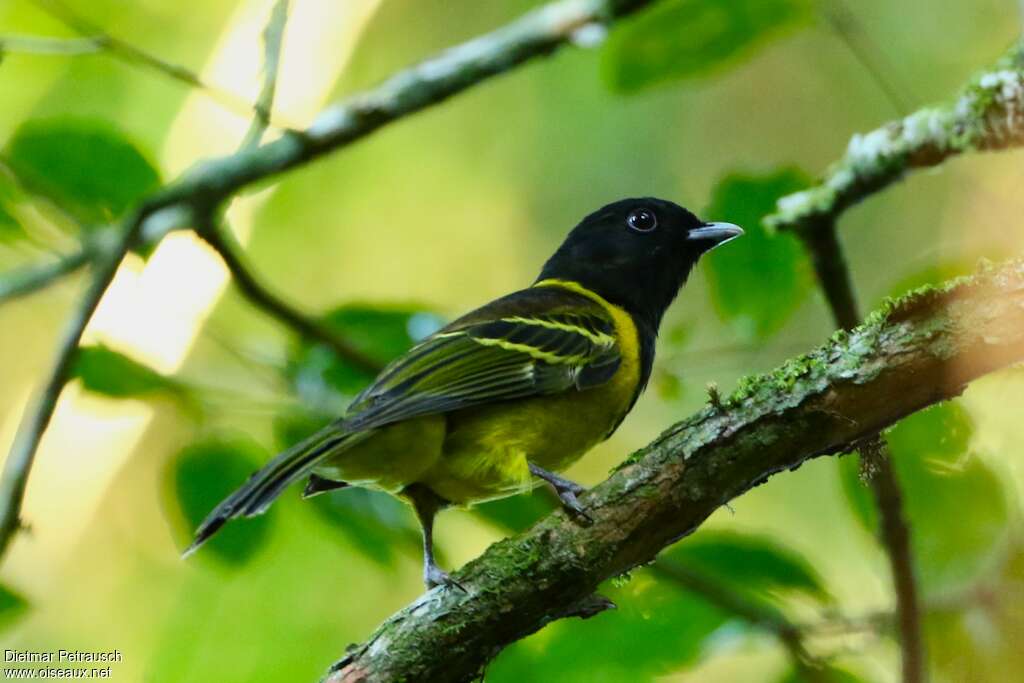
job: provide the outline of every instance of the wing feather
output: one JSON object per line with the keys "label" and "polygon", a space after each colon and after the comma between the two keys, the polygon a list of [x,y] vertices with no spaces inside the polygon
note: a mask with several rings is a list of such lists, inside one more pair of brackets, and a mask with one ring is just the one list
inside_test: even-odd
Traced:
{"label": "wing feather", "polygon": [[344,428],[352,430],[367,429],[421,415],[453,411],[475,405],[596,386],[612,377],[621,360],[611,317],[599,304],[581,295],[566,291],[552,295],[548,287],[514,293],[462,318],[420,343],[385,369],[374,383],[355,399],[342,421]]}

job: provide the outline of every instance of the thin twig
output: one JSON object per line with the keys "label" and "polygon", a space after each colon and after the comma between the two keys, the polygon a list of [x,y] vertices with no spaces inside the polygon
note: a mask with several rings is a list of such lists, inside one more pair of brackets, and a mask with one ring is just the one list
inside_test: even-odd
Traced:
{"label": "thin twig", "polygon": [[287,22],[289,9],[289,0],[277,0],[273,8],[263,33],[264,53],[263,73],[264,77],[262,86],[254,107],[255,115],[241,145],[242,149],[258,146],[270,123],[269,113],[273,108],[285,27]]}
{"label": "thin twig", "polygon": [[49,37],[8,35],[0,37],[0,56],[7,53],[17,53],[39,55],[53,55],[66,56],[88,54],[94,54],[105,49],[103,37],[63,38],[53,38]]}
{"label": "thin twig", "polygon": [[[875,435],[864,443],[860,449],[862,459],[870,462],[873,475],[870,480],[872,493],[881,521],[881,540],[891,567],[899,619],[904,683],[920,683],[926,679],[924,642],[921,627],[921,609],[908,523],[903,512],[901,488],[888,455],[888,447],[882,435]],[[809,252],[820,284],[824,291],[837,327],[851,332],[860,322],[857,301],[845,256],[839,243],[835,223],[828,217],[828,224],[798,232]]]}
{"label": "thin twig", "polygon": [[767,225],[775,229],[802,232],[825,229],[849,207],[898,181],[909,171],[936,166],[956,155],[979,150],[1000,150],[1024,145],[1024,39],[1019,39],[1011,50],[986,71],[980,74],[949,104],[921,109],[901,119],[890,122],[868,133],[854,135],[843,158],[832,166],[818,186],[780,198],[775,213],[765,219]]}
{"label": "thin twig", "polygon": [[0,305],[12,299],[33,293],[50,285],[90,263],[93,257],[93,252],[86,248],[82,248],[60,256],[55,260],[48,263],[21,268],[4,274],[0,279]]}
{"label": "thin twig", "polygon": [[95,259],[90,283],[85,293],[73,312],[59,343],[55,359],[45,383],[27,407],[0,477],[0,557],[4,554],[13,536],[21,526],[20,511],[29,474],[40,443],[53,415],[60,395],[69,377],[83,332],[132,244],[136,241],[146,221],[166,205],[155,202],[144,206],[126,220],[117,240],[107,248],[101,249]]}
{"label": "thin twig", "polygon": [[286,324],[307,338],[325,344],[339,356],[361,369],[374,374],[382,368],[382,364],[359,350],[341,336],[318,321],[300,312],[262,285],[244,262],[241,248],[229,230],[222,226],[211,225],[203,227],[196,225],[197,232],[220,256],[232,275],[234,283],[249,302]]}
{"label": "thin twig", "polygon": [[651,566],[651,570],[658,576],[667,579],[727,612],[740,618],[752,625],[773,634],[788,651],[797,666],[813,666],[814,660],[804,647],[804,633],[780,612],[776,610],[769,609],[722,584],[712,577],[676,562],[660,559]]}
{"label": "thin twig", "polygon": [[254,110],[269,121],[273,121],[282,128],[288,128],[283,122],[279,122],[269,109],[262,109],[259,103],[251,103],[236,94],[213,85],[205,81],[195,72],[182,65],[171,63],[133,44],[111,35],[75,11],[61,0],[32,0],[35,4],[54,18],[91,41],[101,49],[97,51],[106,51],[127,62],[141,65],[164,74],[172,79],[205,92],[221,104],[239,113],[248,113]]}
{"label": "thin twig", "polygon": [[907,86],[897,87],[889,80],[896,71],[891,64],[883,64],[883,53],[879,45],[873,41],[869,33],[864,30],[856,16],[845,0],[829,0],[823,4],[823,12],[828,22],[850,52],[870,76],[898,114],[904,114],[911,109],[906,94],[908,90]]}

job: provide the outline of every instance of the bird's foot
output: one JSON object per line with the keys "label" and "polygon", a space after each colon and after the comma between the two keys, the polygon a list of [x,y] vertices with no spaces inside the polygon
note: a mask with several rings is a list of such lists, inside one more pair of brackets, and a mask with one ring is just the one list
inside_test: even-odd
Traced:
{"label": "bird's foot", "polygon": [[443,586],[450,589],[454,588],[466,593],[466,589],[459,583],[453,579],[450,575],[435,564],[431,563],[424,567],[424,582],[428,590],[438,586]]}
{"label": "bird's foot", "polygon": [[583,518],[590,522],[594,522],[576,497],[587,491],[584,487],[574,482],[533,464],[529,463],[530,472],[551,485],[561,502],[563,507],[573,514]]}

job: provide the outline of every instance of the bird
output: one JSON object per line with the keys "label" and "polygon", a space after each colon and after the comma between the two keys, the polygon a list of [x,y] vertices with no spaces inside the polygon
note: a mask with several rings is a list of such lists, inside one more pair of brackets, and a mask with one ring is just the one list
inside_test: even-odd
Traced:
{"label": "bird", "polygon": [[616,431],[651,378],[657,333],[665,313],[702,254],[743,234],[738,225],[703,221],[672,201],[643,196],[615,201],[582,218],[548,260],[531,286],[501,297],[454,320],[387,365],[334,422],[275,457],[211,511],[197,529],[184,557],[194,552],[230,519],[260,515],[291,483],[305,479],[304,498],[355,485],[385,491],[410,503],[420,524],[423,543],[423,580],[428,590],[437,586],[464,589],[435,562],[433,536],[435,514],[450,506],[463,506],[522,493],[546,481],[568,512],[584,523],[589,517],[579,498],[585,489],[558,474]]}

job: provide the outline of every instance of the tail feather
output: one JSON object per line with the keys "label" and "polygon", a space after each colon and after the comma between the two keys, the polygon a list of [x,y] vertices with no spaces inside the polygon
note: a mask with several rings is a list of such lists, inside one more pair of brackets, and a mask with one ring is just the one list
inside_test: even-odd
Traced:
{"label": "tail feather", "polygon": [[238,489],[213,509],[196,530],[194,540],[183,553],[183,558],[192,554],[228,521],[235,518],[256,516],[264,512],[270,505],[291,483],[305,475],[322,459],[354,444],[368,436],[368,432],[347,433],[340,431],[336,425],[332,424],[277,456],[256,472]]}

